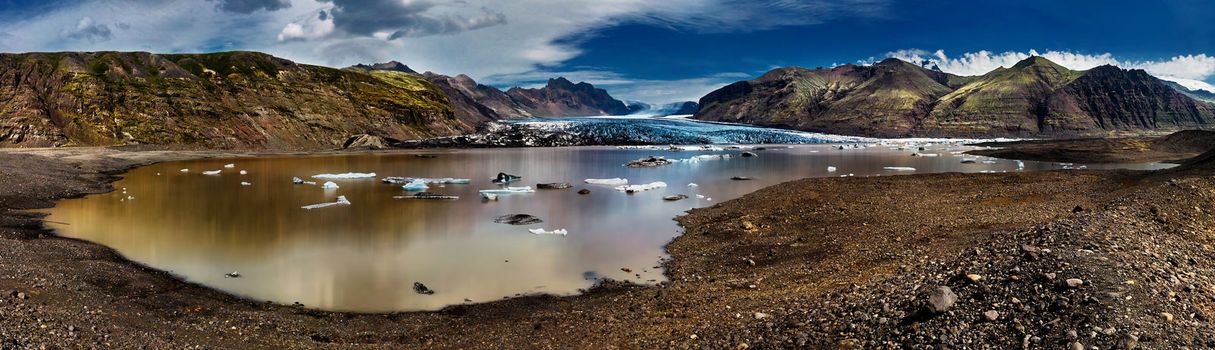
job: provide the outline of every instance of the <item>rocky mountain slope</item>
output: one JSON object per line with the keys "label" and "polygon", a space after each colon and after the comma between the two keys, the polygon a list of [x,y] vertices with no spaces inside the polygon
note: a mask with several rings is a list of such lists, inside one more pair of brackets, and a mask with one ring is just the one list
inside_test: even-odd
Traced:
{"label": "rocky mountain slope", "polygon": [[1072,71],[1040,57],[1031,57],[1009,68],[1001,68],[978,77],[963,77],[925,68],[895,59],[888,59],[870,66],[845,65],[829,69],[779,68],[753,80],[737,82],[710,93],[701,99],[697,119],[748,123],[813,131],[880,136],[1050,136],[1093,135],[1114,132],[1136,132],[1208,127],[1215,125],[1215,105],[1194,100],[1141,70],[1124,70],[1111,66],[1099,67],[1086,71]]}
{"label": "rocky mountain slope", "polygon": [[614,98],[605,90],[595,87],[589,83],[581,82],[576,84],[562,77],[550,79],[545,86],[541,88],[526,88],[514,87],[505,92],[524,109],[534,116],[551,117],[582,116],[613,115],[621,115],[628,114],[630,110],[623,102]]}
{"label": "rocky mountain slope", "polygon": [[1188,96],[1197,100],[1215,103],[1215,92],[1204,90],[1197,90],[1191,89],[1174,82],[1165,80],[1164,83],[1178,91]]}
{"label": "rocky mountain slope", "polygon": [[454,77],[427,72],[422,77],[444,90],[455,110],[455,115],[463,120],[483,122],[504,119],[533,117],[530,113],[524,109],[505,93],[496,88],[476,83],[473,79],[465,75],[461,74]]}
{"label": "rocky mountain slope", "polygon": [[197,148],[252,149],[319,149],[336,147],[353,134],[367,133],[397,139],[411,139],[472,132],[475,125],[456,119],[443,91],[416,75],[398,71],[370,71],[342,70],[302,64],[256,52],[164,55],[140,52],[95,52],[91,53],[50,53],[0,54],[0,145],[27,147],[73,145],[168,144]]}

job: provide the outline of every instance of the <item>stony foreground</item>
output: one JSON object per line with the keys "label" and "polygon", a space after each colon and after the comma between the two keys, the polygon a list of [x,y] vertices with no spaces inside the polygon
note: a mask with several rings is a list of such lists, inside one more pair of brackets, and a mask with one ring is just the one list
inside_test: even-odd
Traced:
{"label": "stony foreground", "polygon": [[180,280],[125,260],[110,249],[90,243],[56,237],[43,230],[37,217],[18,210],[49,206],[54,199],[107,190],[110,173],[148,162],[213,155],[208,153],[129,152],[107,149],[0,151],[0,259],[0,348],[466,348],[978,348],[1050,348],[1085,347],[1194,348],[1215,347],[1215,302],[1213,228],[1215,224],[1215,159],[1157,173],[1081,171],[996,174],[954,174],[808,179],[779,185],[678,218],[688,231],[667,246],[673,258],[665,264],[671,281],[652,288],[610,282],[579,297],[535,296],[428,312],[381,314],[332,313],[249,301]]}

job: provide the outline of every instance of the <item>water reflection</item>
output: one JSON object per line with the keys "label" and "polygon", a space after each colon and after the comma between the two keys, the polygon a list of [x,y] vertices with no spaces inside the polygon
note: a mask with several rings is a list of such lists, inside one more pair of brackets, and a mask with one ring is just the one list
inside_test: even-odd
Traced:
{"label": "water reflection", "polygon": [[[917,173],[959,171],[1017,171],[1015,161],[961,164],[962,157],[948,154],[963,148],[942,146],[931,150],[941,157],[911,157],[910,152],[878,147],[860,150],[841,150],[827,144],[758,151],[759,156],[676,164],[657,168],[624,168],[626,161],[651,155],[685,158],[700,154],[737,154],[741,151],[681,152],[603,148],[498,149],[441,151],[438,158],[418,158],[412,152],[327,156],[301,156],[227,160],[214,159],[158,164],[133,170],[114,186],[120,191],[63,201],[50,211],[49,225],[63,235],[91,240],[114,248],[129,258],[183,276],[187,279],[251,298],[334,310],[373,311],[432,309],[468,301],[489,301],[529,293],[571,294],[592,285],[595,276],[649,283],[663,280],[662,270],[654,268],[664,255],[662,246],[680,231],[672,218],[692,207],[706,206],[785,181],[813,176],[894,175],[886,166],[916,167]],[[319,186],[292,185],[291,177],[344,172],[374,172],[384,176],[472,178],[472,185],[433,185],[429,191],[461,196],[457,201],[398,200],[391,197],[404,194],[400,186],[384,184],[377,179],[334,180],[341,188],[323,191]],[[550,182],[574,182],[572,189],[503,196],[498,201],[482,203],[476,191],[495,187],[489,179],[501,171],[523,175],[522,185]],[[582,179],[624,177],[632,183],[667,182],[669,188],[628,195],[604,186],[582,185]],[[539,225],[516,226],[493,223],[494,217],[517,213],[534,214],[545,221]],[[334,201],[339,194],[347,197],[353,205],[310,210],[300,209],[303,205]],[[533,235],[528,228],[569,229],[569,236]],[[1062,168],[1060,164],[1025,162],[1025,171]],[[432,295],[419,295],[411,287],[418,281],[437,291]],[[217,176],[200,175],[203,170],[220,169],[229,162],[237,165]],[[666,202],[662,196],[687,193],[687,201]],[[731,181],[731,176],[750,176],[752,181]],[[242,278],[227,278],[223,274],[239,270]],[[593,191],[589,196],[575,194],[581,187]],[[1135,168],[1154,168],[1160,165],[1139,165]]]}

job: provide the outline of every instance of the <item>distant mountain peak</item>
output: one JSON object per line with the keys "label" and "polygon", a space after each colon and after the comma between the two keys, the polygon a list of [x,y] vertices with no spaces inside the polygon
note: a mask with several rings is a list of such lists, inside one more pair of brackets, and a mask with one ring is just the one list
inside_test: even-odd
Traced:
{"label": "distant mountain peak", "polygon": [[375,63],[370,65],[362,64],[357,64],[352,68],[383,71],[395,71],[416,74],[418,73],[406,65],[398,61],[392,60],[392,61],[381,63]]}
{"label": "distant mountain peak", "polygon": [[1013,66],[1014,69],[1018,69],[1023,68],[1034,66],[1040,66],[1057,67],[1061,68],[1063,67],[1050,60],[1044,57],[1040,56],[1032,56],[1020,61]]}

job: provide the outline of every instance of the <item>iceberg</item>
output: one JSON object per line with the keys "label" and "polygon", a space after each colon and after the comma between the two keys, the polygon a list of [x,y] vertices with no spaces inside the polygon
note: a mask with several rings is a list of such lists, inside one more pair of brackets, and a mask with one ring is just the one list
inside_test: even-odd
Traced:
{"label": "iceberg", "polygon": [[202,174],[211,176],[218,175],[221,173],[221,170],[211,170],[209,171],[203,171]]}
{"label": "iceberg", "polygon": [[686,186],[690,188],[694,188],[699,187],[699,185],[695,183],[690,183]]}
{"label": "iceberg", "polygon": [[394,196],[393,199],[413,199],[436,200],[457,200],[460,198],[458,196],[446,195],[430,192],[420,192],[415,194],[406,196]]}
{"label": "iceberg", "polygon": [[613,186],[624,185],[628,183],[628,180],[623,178],[611,178],[609,179],[584,179],[585,183],[589,184],[604,185],[609,185]]}
{"label": "iceberg", "polygon": [[246,175],[249,173],[245,170],[240,170],[239,173],[241,175]]}
{"label": "iceberg", "polygon": [[313,175],[312,178],[321,179],[354,179],[375,178],[377,173],[361,173],[347,172],[349,173],[331,174],[321,174]]}
{"label": "iceberg", "polygon": [[241,186],[251,186],[252,184],[253,183],[247,182],[240,182]]}
{"label": "iceberg", "polygon": [[557,235],[566,236],[569,232],[565,229],[560,229],[549,231],[547,231],[541,228],[535,229],[529,229],[528,231],[534,234],[541,235]]}
{"label": "iceberg", "polygon": [[887,170],[898,171],[912,171],[912,172],[916,171],[916,169],[912,167],[902,167],[892,166],[890,167],[884,167],[883,169]]}
{"label": "iceberg", "polygon": [[345,196],[338,196],[335,202],[331,202],[315,204],[303,206],[300,208],[312,210],[313,209],[321,208],[339,205],[352,205]]}
{"label": "iceberg", "polygon": [[325,182],[322,186],[322,188],[327,190],[334,189],[338,189],[339,187],[336,183],[329,181],[331,182]]}
{"label": "iceberg", "polygon": [[478,191],[484,196],[486,194],[503,195],[525,193],[533,193],[536,191],[529,186],[522,187],[509,187],[496,189],[482,190]]}
{"label": "iceberg", "polygon": [[468,184],[472,181],[470,179],[448,178],[423,178],[401,177],[387,177],[382,179],[382,182],[392,184],[405,184],[417,181],[421,181],[427,184]]}
{"label": "iceberg", "polygon": [[487,201],[494,201],[498,200],[498,195],[496,194],[490,193],[486,193],[482,192],[480,194],[482,198],[483,199]]}
{"label": "iceberg", "polygon": [[495,183],[504,184],[508,184],[512,182],[518,181],[522,178],[521,176],[500,172],[492,181]]}
{"label": "iceberg", "polygon": [[426,182],[419,180],[414,180],[414,181],[404,185],[401,187],[406,191],[423,191],[429,188]]}
{"label": "iceberg", "polygon": [[836,172],[837,170],[838,169],[834,166],[828,166],[827,169],[828,172]]}
{"label": "iceberg", "polygon": [[630,193],[634,193],[668,187],[666,183],[659,181],[646,184],[632,185],[623,185],[615,187],[615,190]]}
{"label": "iceberg", "polygon": [[222,167],[227,168],[234,168],[235,166],[235,164],[229,163],[230,164],[226,164]]}
{"label": "iceberg", "polygon": [[183,168],[184,169],[180,169],[180,172],[184,173],[188,173],[189,171],[189,169]]}

